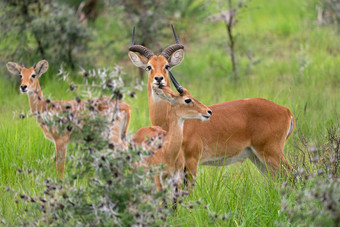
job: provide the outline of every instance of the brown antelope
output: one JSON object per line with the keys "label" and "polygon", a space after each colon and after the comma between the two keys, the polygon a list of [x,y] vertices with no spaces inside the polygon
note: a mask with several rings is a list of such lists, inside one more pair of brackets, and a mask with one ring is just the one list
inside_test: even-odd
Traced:
{"label": "brown antelope", "polygon": [[[289,109],[262,98],[253,98],[249,99],[230,101],[208,106],[214,114],[209,121],[205,122],[197,120],[188,120],[184,123],[182,148],[185,158],[185,168],[195,177],[199,161],[205,165],[218,165],[230,164],[236,162],[242,162],[248,158],[254,163],[263,174],[267,173],[267,168],[274,176],[282,166],[285,169],[292,170],[292,168],[285,159],[283,152],[284,145],[286,141],[293,132],[295,121],[293,116]],[[169,129],[167,111],[169,104],[158,98],[151,89],[153,84],[165,86],[170,86],[169,81],[169,72],[175,66],[181,63],[184,57],[184,47],[179,41],[173,27],[172,28],[176,43],[163,50],[161,54],[157,56],[150,50],[143,46],[134,44],[134,29],[133,31],[131,43],[129,50],[129,56],[133,63],[138,67],[144,68],[149,74],[147,83],[149,112],[152,125],[161,127],[165,130]]]}
{"label": "brown antelope", "polygon": [[[212,113],[210,109],[194,98],[192,96],[187,90],[181,87],[170,73],[170,77],[175,86],[178,90],[179,94],[175,94],[170,87],[156,84],[152,84],[152,90],[159,99],[167,101],[170,105],[167,115],[168,132],[164,131],[161,127],[157,126],[143,127],[136,132],[131,141],[132,145],[136,144],[142,146],[147,150],[152,150],[155,152],[153,155],[149,156],[142,161],[147,165],[161,164],[162,163],[166,165],[165,173],[160,177],[155,178],[158,190],[161,191],[162,187],[161,179],[169,175],[174,176],[179,181],[176,183],[181,183],[184,167],[184,158],[181,148],[183,137],[183,125],[185,120],[190,119],[198,119],[198,121],[208,121]],[[150,142],[148,138],[158,138],[160,135],[162,146],[149,146]]]}
{"label": "brown antelope", "polygon": [[72,118],[77,119],[80,111],[85,109],[89,102],[93,106],[94,112],[99,113],[110,122],[110,132],[109,138],[113,145],[123,148],[126,148],[126,143],[125,138],[130,119],[130,109],[129,105],[123,102],[119,101],[116,103],[112,101],[110,97],[104,97],[99,99],[86,101],[77,100],[61,101],[51,101],[43,96],[38,79],[48,70],[48,63],[46,60],[42,60],[30,68],[21,67],[19,64],[12,62],[7,62],[7,68],[9,72],[15,75],[19,75],[21,79],[20,92],[28,95],[29,102],[31,111],[35,116],[46,138],[54,142],[56,150],[56,158],[55,165],[60,177],[63,178],[64,172],[67,144],[72,138],[72,128],[61,132],[58,126],[48,126],[46,123],[46,116],[51,115],[57,115],[63,112],[69,112]]}

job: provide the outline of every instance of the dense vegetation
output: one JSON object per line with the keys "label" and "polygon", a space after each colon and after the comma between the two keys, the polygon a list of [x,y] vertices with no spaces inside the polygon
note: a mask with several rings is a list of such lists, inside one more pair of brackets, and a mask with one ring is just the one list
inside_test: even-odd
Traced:
{"label": "dense vegetation", "polygon": [[[340,221],[339,151],[340,137],[339,113],[340,59],[339,12],[335,11],[337,2],[331,0],[302,2],[297,0],[277,1],[252,0],[237,11],[237,23],[233,29],[235,40],[235,50],[238,80],[234,77],[228,49],[228,35],[224,21],[211,19],[228,8],[227,1],[169,1],[168,5],[149,5],[154,1],[143,1],[151,18],[157,18],[164,6],[164,21],[143,19],[143,11],[128,9],[130,0],[121,5],[119,1],[102,1],[97,7],[97,11],[89,16],[86,24],[78,23],[75,13],[80,1],[59,1],[53,6],[41,11],[41,15],[28,13],[29,21],[19,17],[6,21],[6,10],[17,13],[7,8],[1,13],[0,32],[0,139],[0,220],[6,225],[18,224],[28,205],[16,201],[21,193],[37,196],[45,190],[43,179],[57,179],[54,164],[54,145],[45,139],[39,127],[30,115],[27,97],[18,93],[19,78],[15,78],[7,72],[5,65],[7,61],[25,62],[28,66],[46,56],[51,68],[39,79],[44,95],[54,100],[74,99],[74,94],[70,92],[69,85],[56,76],[61,63],[70,72],[73,80],[80,81],[83,73],[79,66],[87,70],[96,67],[111,67],[118,65],[123,67],[123,78],[129,87],[124,99],[132,107],[132,119],[129,130],[129,137],[140,127],[150,125],[144,77],[143,91],[133,86],[136,80],[140,80],[140,72],[128,59],[127,53],[132,26],[137,25],[136,40],[156,52],[174,42],[168,22],[172,22],[185,46],[185,58],[182,64],[172,70],[180,83],[190,91],[192,95],[206,105],[231,100],[254,97],[266,98],[289,108],[296,118],[296,129],[285,147],[285,155],[296,170],[297,183],[293,186],[283,180],[272,180],[261,175],[250,162],[223,167],[200,167],[195,187],[178,208],[167,216],[166,222],[170,225],[192,226],[223,225],[235,226],[318,225],[338,225]],[[66,29],[64,33],[57,29],[45,30],[52,25],[58,24]],[[66,170],[70,171],[75,164],[68,157]],[[142,34],[153,34],[151,43],[144,43],[149,39]],[[86,177],[73,184],[83,187]],[[127,95],[132,91],[137,93],[135,99]],[[51,1],[32,1],[28,3],[44,2],[47,6]],[[67,157],[78,155],[71,151]],[[24,114],[26,118],[20,119],[20,114]],[[49,15],[49,22],[43,19]],[[68,22],[62,19],[72,17]],[[22,1],[2,1],[6,3]]]}

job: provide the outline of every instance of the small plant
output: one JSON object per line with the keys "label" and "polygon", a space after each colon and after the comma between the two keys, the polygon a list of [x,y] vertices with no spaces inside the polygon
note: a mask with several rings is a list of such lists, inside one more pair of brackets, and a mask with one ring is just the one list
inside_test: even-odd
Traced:
{"label": "small plant", "polygon": [[[233,5],[231,0],[228,0],[228,9],[217,14],[209,17],[208,20],[213,22],[218,21],[223,21],[225,25],[228,37],[228,42],[227,42],[229,50],[228,51],[230,56],[232,67],[233,75],[234,79],[237,79],[237,66],[235,53],[235,49],[236,37],[233,30],[236,25],[238,21],[237,19],[237,15],[240,9],[246,7],[245,3],[243,1],[239,1],[236,7],[234,6]],[[223,1],[219,1],[219,9],[224,9],[225,7]]]}
{"label": "small plant", "polygon": [[[298,128],[298,139],[294,142],[299,153],[294,157],[297,169],[295,173],[295,185],[291,186],[285,183],[282,188],[283,195],[282,204],[282,212],[289,216],[289,221],[296,224],[313,223],[320,226],[339,226],[340,222],[340,183],[339,178],[340,170],[339,166],[340,160],[339,153],[340,137],[339,133],[340,126],[338,122],[335,122],[327,129],[327,133],[324,139],[324,143],[318,146],[312,145],[309,139]],[[300,168],[297,167],[299,164]]]}
{"label": "small plant", "polygon": [[310,176],[313,171],[321,171],[325,173],[334,177],[338,178],[340,174],[340,149],[339,151],[340,143],[340,125],[338,121],[337,121],[331,125],[327,128],[327,133],[323,139],[324,142],[318,146],[310,141],[303,133],[298,127],[297,132],[297,138],[294,142],[296,147],[299,152],[293,155],[292,162],[295,168],[302,167]]}
{"label": "small plant", "polygon": [[[289,217],[289,221],[294,223],[297,225],[303,225],[306,223],[314,223],[319,226],[339,226],[340,222],[340,182],[338,178],[324,176],[319,172],[308,177],[304,171],[300,171],[295,175],[302,181],[301,188],[291,187],[284,185],[283,190],[282,209],[281,211]],[[289,202],[289,197],[294,195],[293,202]]]}
{"label": "small plant", "polygon": [[339,178],[340,174],[340,126],[339,121],[338,123],[331,125],[327,130],[327,141],[321,148],[324,154],[320,159],[321,165],[325,170],[327,174],[330,174],[335,177]]}

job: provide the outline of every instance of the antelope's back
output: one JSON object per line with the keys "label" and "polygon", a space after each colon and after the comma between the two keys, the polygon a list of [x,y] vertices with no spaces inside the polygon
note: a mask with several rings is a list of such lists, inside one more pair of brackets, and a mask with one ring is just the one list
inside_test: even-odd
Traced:
{"label": "antelope's back", "polygon": [[250,145],[255,140],[263,140],[270,136],[282,137],[283,135],[287,135],[290,125],[292,115],[288,108],[282,106],[268,100],[260,98],[252,98],[248,99],[236,100],[217,104],[209,106],[213,113],[209,121],[203,122],[199,120],[186,120],[184,124],[184,140],[183,142],[184,148],[204,150],[210,149],[215,151],[223,149],[227,146],[236,151],[241,150]]}

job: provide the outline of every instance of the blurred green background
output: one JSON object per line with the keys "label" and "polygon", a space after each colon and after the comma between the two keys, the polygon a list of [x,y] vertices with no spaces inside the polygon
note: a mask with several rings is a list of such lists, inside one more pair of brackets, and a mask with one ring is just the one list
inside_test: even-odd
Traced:
{"label": "blurred green background", "polygon": [[[54,176],[54,145],[46,140],[32,117],[19,119],[20,113],[29,113],[28,97],[19,94],[19,78],[9,74],[5,65],[9,60],[30,66],[42,59],[48,60],[50,67],[40,80],[43,93],[54,100],[74,98],[66,83],[57,79],[56,75],[61,64],[74,78],[81,77],[80,66],[87,70],[97,67],[111,67],[118,65],[123,67],[125,81],[128,86],[137,80],[146,83],[147,78],[130,61],[127,55],[132,29],[136,25],[135,43],[144,45],[158,54],[167,46],[175,42],[169,25],[173,24],[179,37],[185,48],[185,58],[182,64],[172,71],[180,83],[190,91],[193,96],[207,105],[230,100],[255,97],[265,98],[289,108],[296,118],[296,130],[286,145],[285,152],[288,160],[295,168],[303,167],[312,172],[316,167],[309,162],[309,148],[317,148],[319,157],[325,155],[321,148],[327,141],[327,129],[333,126],[339,131],[340,93],[340,38],[339,33],[340,13],[338,1],[326,0],[301,1],[297,0],[272,0],[232,1],[232,11],[227,0],[181,0],[167,1],[145,0],[1,0],[0,6],[0,186],[8,185],[12,187],[30,191],[38,190],[29,176],[17,176],[16,167],[35,169],[35,173],[43,172],[48,176]],[[212,210],[236,213],[227,225],[274,225],[279,222],[287,222],[288,218],[278,212],[281,199],[277,188],[270,185],[268,189],[273,195],[268,203],[263,203],[269,192],[262,188],[265,180],[249,162],[244,165],[237,164],[226,168],[200,167],[198,182],[202,187],[197,186],[189,199],[208,199],[213,205]],[[150,124],[148,113],[146,89],[137,92],[137,98],[124,97],[132,109],[132,119],[129,130],[129,136],[139,128]],[[208,214],[205,210],[196,210],[188,216],[189,211],[183,208],[179,210],[169,222],[170,225],[224,225],[207,218]],[[23,208],[13,205],[13,198],[4,196],[0,202],[0,215],[15,220],[16,212],[22,212]],[[232,31],[236,69],[234,73],[230,57],[230,41],[226,27],[231,11],[233,16]],[[228,181],[230,188],[217,187],[212,179],[227,171],[228,175],[219,182]],[[248,193],[244,198],[237,196],[226,202],[227,195],[232,197],[239,190]],[[255,179],[261,183],[251,186],[246,183]],[[240,184],[236,177],[245,184]]]}

